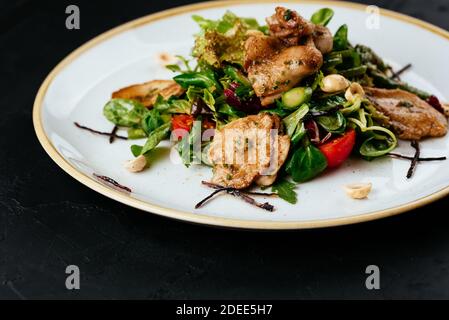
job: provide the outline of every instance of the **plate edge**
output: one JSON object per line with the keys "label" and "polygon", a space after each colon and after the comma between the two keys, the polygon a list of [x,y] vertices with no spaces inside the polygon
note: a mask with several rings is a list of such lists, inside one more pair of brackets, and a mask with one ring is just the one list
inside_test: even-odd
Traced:
{"label": "plate edge", "polygon": [[[280,230],[293,229],[309,229],[353,224],[375,220],[395,215],[418,208],[449,195],[449,186],[432,194],[400,206],[378,211],[343,218],[303,221],[293,221],[283,222],[264,220],[259,221],[224,218],[186,212],[162,207],[124,195],[103,185],[77,170],[57,151],[43,130],[41,114],[43,99],[51,82],[58,73],[68,64],[90,48],[115,35],[142,25],[150,23],[167,17],[202,9],[232,5],[239,5],[259,3],[273,3],[273,0],[224,0],[199,3],[173,8],[145,16],[131,21],[116,27],[90,40],[76,49],[60,62],[48,75],[40,87],[35,99],[33,107],[33,125],[39,141],[49,156],[68,174],[83,184],[99,193],[112,199],[138,209],[170,218],[196,223],[217,226],[242,229]],[[389,10],[380,8],[381,14],[422,27],[449,40],[449,32],[431,24],[409,16]],[[283,0],[287,3],[303,3],[336,6],[359,9],[365,9],[367,5],[343,1],[307,1]]]}

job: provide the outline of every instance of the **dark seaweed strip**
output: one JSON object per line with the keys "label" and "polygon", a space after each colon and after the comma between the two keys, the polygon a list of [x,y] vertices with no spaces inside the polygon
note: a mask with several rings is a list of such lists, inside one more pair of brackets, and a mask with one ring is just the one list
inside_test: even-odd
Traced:
{"label": "dark seaweed strip", "polygon": [[266,193],[250,192],[243,192],[237,189],[228,187],[223,187],[219,185],[204,181],[202,181],[202,184],[207,186],[216,190],[210,195],[198,203],[195,207],[197,209],[204,205],[207,201],[220,192],[224,191],[229,194],[236,197],[241,199],[246,202],[250,204],[271,212],[274,211],[274,206],[273,206],[267,202],[261,204],[247,194],[257,195],[270,196],[277,194]]}
{"label": "dark seaweed strip", "polygon": [[411,143],[411,145],[415,150],[415,154],[411,162],[411,164],[407,174],[407,179],[410,179],[413,175],[420,156],[420,149],[419,142],[415,140],[414,139]]}
{"label": "dark seaweed strip", "polygon": [[410,63],[408,64],[399,70],[395,72],[393,72],[393,76],[392,74],[391,78],[396,79],[400,80],[399,79],[400,75],[407,70],[412,67],[412,64]]}
{"label": "dark seaweed strip", "polygon": [[116,133],[118,129],[118,126],[115,125],[112,130],[111,133],[110,137],[109,138],[109,143],[112,144],[115,139]]}
{"label": "dark seaweed strip", "polygon": [[[258,192],[244,191],[245,194],[257,196],[268,196],[266,197],[274,196],[278,196],[278,194],[276,193],[268,193]],[[202,184],[212,188],[215,189],[236,189],[234,188],[228,188],[220,186],[220,185],[205,181],[202,181]]]}
{"label": "dark seaweed strip", "polygon": [[101,135],[110,136],[108,137],[113,136],[116,138],[126,140],[129,138],[122,136],[115,134],[109,133],[111,132],[104,132],[98,131],[94,129],[78,124],[80,123],[74,122],[75,126],[76,126],[81,129],[89,131],[89,132]]}
{"label": "dark seaweed strip", "polygon": [[249,196],[236,189],[232,189],[227,191],[230,194],[236,197],[238,197],[242,199],[246,202],[250,204],[258,207],[265,210],[272,212],[274,211],[274,206],[268,203],[269,202],[261,203],[257,202],[256,200]]}
{"label": "dark seaweed strip", "polygon": [[225,189],[224,187],[220,186],[220,185],[205,181],[202,181],[202,184],[214,189]]}
{"label": "dark seaweed strip", "polygon": [[[442,161],[447,160],[447,157],[445,156],[441,156],[443,157],[428,157],[422,158],[421,156],[418,160],[418,162],[427,161]],[[387,155],[391,156],[391,157],[403,159],[408,160],[412,160],[415,158],[413,157],[407,156],[395,153],[388,153]]]}
{"label": "dark seaweed strip", "polygon": [[271,197],[278,196],[278,194],[276,193],[269,193],[259,192],[245,191],[244,193],[249,195],[258,196],[262,196]]}
{"label": "dark seaweed strip", "polygon": [[221,188],[221,189],[216,190],[211,194],[202,200],[197,204],[195,205],[195,209],[199,209],[201,207],[209,200],[214,196],[219,193],[227,190],[225,188]]}
{"label": "dark seaweed strip", "polygon": [[125,186],[118,183],[118,182],[111,178],[106,176],[95,174],[97,173],[93,173],[93,176],[113,186],[123,190],[131,193],[132,191],[131,189]]}

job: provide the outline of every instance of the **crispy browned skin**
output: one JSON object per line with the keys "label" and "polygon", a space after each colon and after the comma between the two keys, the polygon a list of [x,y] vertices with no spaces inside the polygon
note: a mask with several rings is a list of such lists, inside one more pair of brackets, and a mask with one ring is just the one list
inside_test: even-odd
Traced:
{"label": "crispy browned skin", "polygon": [[180,86],[173,80],[153,80],[142,84],[138,84],[126,87],[121,89],[117,91],[112,94],[112,98],[132,99],[136,100],[140,102],[146,107],[151,107],[156,101],[158,95],[161,95],[165,100],[172,96],[179,96],[184,93],[184,89]]}
{"label": "crispy browned skin", "polygon": [[244,66],[246,70],[253,65],[262,62],[267,59],[280,52],[284,47],[283,43],[278,38],[274,37],[267,36],[262,33],[256,33],[249,36],[245,43],[245,47]]}
{"label": "crispy browned skin", "polygon": [[419,140],[426,137],[437,137],[444,136],[447,132],[447,128],[448,124],[445,116],[414,94],[398,89],[393,90],[364,87],[367,98],[373,103],[377,110],[385,115],[390,119],[385,121],[384,125],[390,125],[399,138],[406,140]]}
{"label": "crispy browned skin", "polygon": [[[279,129],[281,124],[280,120],[277,116],[261,113],[263,114],[248,116],[234,121],[228,124],[221,129],[216,131],[213,141],[209,150],[209,157],[214,166],[212,182],[222,186],[243,189],[249,187],[256,179],[259,185],[269,185],[273,183],[276,177],[278,171],[285,161],[290,147],[290,140],[288,136],[284,135],[270,136],[270,129]],[[273,143],[272,138],[276,138]]]}
{"label": "crispy browned skin", "polygon": [[269,27],[270,35],[277,38],[282,40],[287,46],[291,46],[298,45],[300,40],[305,37],[312,35],[314,30],[315,25],[309,21],[300,16],[296,11],[292,10],[282,7],[275,7],[275,14],[271,16],[266,19],[268,27]]}
{"label": "crispy browned skin", "polygon": [[[248,68],[248,77],[251,82],[256,95],[260,98],[263,106],[270,105],[286,91],[294,87],[304,78],[317,72],[323,63],[322,53],[313,46],[294,46],[283,49],[278,52],[276,50],[276,41],[264,35],[262,36],[253,36],[248,39],[246,43],[247,52],[252,58],[257,57],[251,61],[246,60],[250,66]],[[258,52],[260,54],[260,58],[256,56]],[[264,48],[259,51],[258,48]]]}
{"label": "crispy browned skin", "polygon": [[286,91],[297,85],[302,79],[315,73],[319,70],[323,62],[322,54],[332,51],[333,40],[332,35],[326,27],[316,26],[302,17],[294,11],[278,6],[275,14],[267,19],[270,32],[270,36],[259,34],[250,35],[245,43],[245,57],[244,66],[256,94],[261,100],[263,106],[269,106]]}
{"label": "crispy browned skin", "polygon": [[316,47],[316,48],[324,54],[331,52],[333,47],[333,37],[330,31],[326,26],[316,25],[299,15],[296,11],[281,7],[276,7],[275,14],[266,19],[271,36],[281,40],[286,46],[295,46],[305,42],[304,40],[311,36]]}

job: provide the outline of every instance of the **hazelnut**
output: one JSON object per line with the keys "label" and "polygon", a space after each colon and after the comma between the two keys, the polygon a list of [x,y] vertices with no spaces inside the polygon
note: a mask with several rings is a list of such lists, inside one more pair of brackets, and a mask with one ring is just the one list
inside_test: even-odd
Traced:
{"label": "hazelnut", "polygon": [[321,88],[321,90],[327,93],[330,93],[342,91],[349,87],[350,83],[346,78],[340,75],[336,74],[332,74],[327,76],[322,79]]}
{"label": "hazelnut", "polygon": [[372,189],[372,184],[370,183],[355,183],[353,184],[349,184],[344,187],[346,194],[350,197],[354,199],[365,199],[371,191]]}
{"label": "hazelnut", "polygon": [[125,168],[129,171],[134,173],[143,171],[143,170],[146,166],[147,162],[146,157],[143,155],[141,155],[136,158],[132,160],[127,161],[124,165]]}
{"label": "hazelnut", "polygon": [[364,97],[365,93],[362,87],[359,83],[355,82],[352,82],[345,92],[345,96],[346,100],[350,102],[354,102],[356,96],[363,97]]}

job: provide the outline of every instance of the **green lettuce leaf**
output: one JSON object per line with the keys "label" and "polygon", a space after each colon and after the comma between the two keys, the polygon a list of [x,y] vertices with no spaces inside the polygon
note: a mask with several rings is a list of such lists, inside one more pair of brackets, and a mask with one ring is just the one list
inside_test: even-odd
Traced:
{"label": "green lettuce leaf", "polygon": [[272,189],[273,192],[277,193],[279,197],[292,204],[296,204],[297,202],[297,194],[295,190],[296,184],[293,183],[281,178],[273,184]]}

